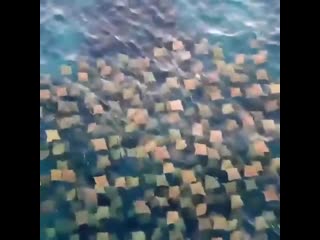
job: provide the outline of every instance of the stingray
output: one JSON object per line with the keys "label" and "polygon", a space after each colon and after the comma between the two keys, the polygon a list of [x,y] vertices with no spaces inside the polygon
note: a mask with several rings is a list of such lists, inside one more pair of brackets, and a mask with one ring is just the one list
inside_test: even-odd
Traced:
{"label": "stingray", "polygon": [[[249,109],[244,105],[234,97],[230,96],[230,89],[236,85],[229,80],[238,73],[233,69],[242,67],[219,58],[210,53],[216,73],[212,80],[207,69],[194,73],[190,62],[185,63],[176,56],[186,52],[184,42],[174,39],[167,48],[168,56],[156,57],[151,49],[146,55],[150,56],[149,60],[130,56],[119,56],[123,60],[116,61],[98,60],[93,67],[93,62],[81,60],[77,67],[64,66],[59,81],[41,81],[40,106],[44,108],[41,118],[44,123],[41,127],[41,134],[45,129],[45,135],[40,138],[42,146],[41,161],[53,159],[54,163],[49,172],[45,163],[42,167],[46,172],[49,182],[45,183],[51,187],[59,184],[77,189],[75,194],[69,192],[69,188],[60,188],[64,199],[57,194],[53,201],[64,201],[68,196],[75,217],[70,219],[79,230],[90,219],[90,224],[96,220],[107,224],[107,221],[116,222],[124,235],[144,236],[139,232],[130,232],[121,226],[128,223],[123,218],[129,216],[140,222],[140,216],[136,216],[135,212],[128,209],[137,200],[126,198],[133,191],[137,191],[138,200],[145,201],[151,216],[143,220],[149,224],[155,222],[157,227],[164,218],[164,227],[169,232],[174,228],[182,237],[202,237],[203,231],[199,230],[198,221],[202,218],[208,218],[204,225],[210,230],[214,227],[211,220],[222,221],[214,226],[223,229],[228,229],[228,220],[238,220],[237,213],[250,212],[249,205],[256,204],[257,211],[251,213],[261,219],[265,205],[276,208],[279,201],[278,189],[264,190],[278,184],[277,172],[278,162],[272,159],[273,153],[269,150],[268,142],[279,135],[276,131],[269,135],[259,128],[266,116],[260,107]],[[270,99],[279,99],[279,92],[268,91],[273,79],[260,83],[253,73],[242,82],[236,82],[240,95],[250,83],[270,85],[263,90],[264,96],[254,96],[254,102],[263,103]],[[73,113],[60,112],[56,105],[67,101],[78,104],[76,115],[83,121],[76,121],[75,126],[69,126],[65,129],[55,123],[55,117],[71,117]],[[98,195],[104,195],[110,197],[110,206],[99,206]],[[56,154],[51,149],[66,142],[71,146]],[[101,208],[109,220],[103,221],[98,213]],[[174,215],[167,214],[168,210],[175,205],[178,206]],[[212,98],[213,91],[220,91],[221,99]],[[197,58],[197,54],[190,50],[190,57],[192,61]],[[108,237],[115,231],[103,229]],[[268,121],[268,128],[274,131],[272,121]],[[51,156],[47,156],[46,147],[51,151]],[[191,228],[187,232],[184,223]],[[177,199],[171,199],[173,194]],[[103,181],[96,178],[103,177]]]}

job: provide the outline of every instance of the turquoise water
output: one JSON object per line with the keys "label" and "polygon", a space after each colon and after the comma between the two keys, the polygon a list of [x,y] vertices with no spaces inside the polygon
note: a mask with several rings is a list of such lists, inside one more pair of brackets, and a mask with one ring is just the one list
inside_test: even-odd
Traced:
{"label": "turquoise water", "polygon": [[[126,1],[94,0],[89,1],[79,0],[68,1],[56,0],[40,0],[40,67],[42,72],[54,72],[61,63],[67,59],[74,60],[80,55],[90,56],[90,48],[93,41],[98,45],[103,45],[111,33],[123,42],[128,41],[133,38],[141,40],[141,38],[148,39],[151,30],[156,33],[165,33],[170,35],[187,36],[194,38],[206,37],[213,43],[219,42],[226,50],[227,56],[241,52],[250,54],[249,40],[256,38],[264,40],[269,54],[268,68],[275,79],[279,79],[280,63],[280,0],[269,1],[265,0],[207,0],[195,1],[191,0],[161,1],[130,0]],[[145,13],[146,17],[129,17],[107,10],[119,6],[129,1],[133,13],[141,14]],[[155,19],[153,25],[148,17],[151,8],[154,13],[159,13],[160,18],[170,18],[175,24],[174,28],[157,27],[163,24]],[[105,56],[111,55],[112,49],[106,46],[103,50]],[[129,24],[123,24],[123,32],[117,23],[127,20]],[[163,4],[149,4],[159,2]]]}
{"label": "turquoise water", "polygon": [[[163,0],[160,5],[157,1],[139,0],[119,1],[103,0],[74,0],[70,1],[56,0],[40,0],[40,73],[58,74],[60,65],[66,63],[73,65],[74,61],[80,56],[88,56],[96,59],[93,42],[97,45],[102,45],[109,40],[109,36],[113,34],[121,42],[132,41],[137,45],[144,41],[153,45],[152,31],[158,33],[195,39],[208,38],[210,42],[214,44],[219,43],[225,50],[225,54],[228,61],[237,53],[251,54],[255,51],[250,48],[249,41],[257,38],[263,41],[268,52],[268,61],[265,65],[273,79],[277,81],[280,79],[280,0],[274,0],[203,0],[199,1],[189,0]],[[162,28],[158,22],[152,23],[147,21],[148,17],[127,17],[122,14],[116,14],[118,7],[127,4],[131,7],[131,12],[148,15],[150,7],[163,18],[173,19],[175,25],[171,28]],[[122,52],[121,44],[115,44],[111,46],[102,47],[100,52],[103,57],[107,58],[118,52]],[[132,55],[142,55],[143,51],[138,52],[129,47],[128,53]],[[121,31],[118,22],[122,23],[127,20],[128,24],[122,24],[126,31]],[[101,29],[103,25],[107,26]]]}
{"label": "turquoise water", "polygon": [[226,53],[230,56],[240,52],[247,53],[251,53],[248,43],[250,39],[263,39],[266,43],[266,48],[270,55],[269,68],[272,73],[274,78],[279,78],[280,70],[280,0],[257,0],[206,0],[202,1],[184,0],[177,0],[177,8],[184,10],[177,11],[178,17],[178,26],[193,37],[203,33],[213,44],[219,42],[226,49]]}
{"label": "turquoise water", "polygon": [[[80,56],[86,56],[93,59],[98,57],[111,58],[116,53],[123,51],[131,56],[145,55],[150,46],[154,46],[157,36],[165,35],[167,37],[180,37],[198,40],[205,36],[213,44],[219,43],[225,50],[227,60],[232,58],[237,53],[251,54],[255,52],[250,48],[249,41],[257,38],[263,41],[268,52],[268,61],[265,65],[273,79],[280,80],[280,0],[165,0],[159,1],[151,0],[40,0],[40,73],[49,73],[57,76],[61,64],[68,63],[72,64]],[[121,175],[138,174],[130,159],[126,159],[122,168],[114,171]],[[55,164],[53,161],[42,161],[40,167],[40,175],[48,174]],[[273,141],[268,144],[273,152],[273,157],[280,157],[280,149],[279,142]],[[63,210],[63,205],[54,217],[59,217],[67,215]],[[142,192],[127,194],[127,199],[142,195]],[[129,12],[123,11],[122,7],[128,4],[131,6]],[[53,219],[42,219],[41,224],[45,225]],[[48,127],[41,123],[41,133]],[[190,232],[195,224],[190,223]],[[273,117],[279,121],[279,115]]]}

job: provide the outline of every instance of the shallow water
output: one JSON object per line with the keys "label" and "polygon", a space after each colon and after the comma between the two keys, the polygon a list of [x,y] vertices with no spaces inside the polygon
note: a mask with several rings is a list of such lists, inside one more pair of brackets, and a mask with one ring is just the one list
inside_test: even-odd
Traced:
{"label": "shallow water", "polygon": [[[207,37],[212,43],[220,43],[226,51],[227,57],[241,52],[250,53],[249,39],[258,38],[264,40],[266,44],[266,48],[269,52],[269,69],[275,79],[279,79],[280,63],[280,0],[269,1],[265,0],[256,1],[252,0],[203,0],[199,1],[185,0],[146,1],[142,0],[115,1],[107,0],[94,0],[90,1],[80,0],[65,1],[59,0],[40,0],[40,66],[42,72],[54,72],[61,63],[66,60],[75,60],[79,55],[90,56],[98,53],[106,57],[114,53],[115,48],[128,48],[127,53],[140,54],[134,46],[151,43],[157,35],[178,36],[189,36],[194,39],[199,39],[203,36]],[[128,11],[122,11],[120,5],[129,6]],[[127,45],[131,42],[133,46]]]}
{"label": "shallow water", "polygon": [[[156,39],[160,36],[170,39],[180,37],[196,42],[205,37],[213,44],[220,44],[223,48],[228,62],[236,53],[252,54],[257,51],[250,48],[249,42],[253,39],[258,39],[263,41],[268,52],[268,62],[264,65],[274,81],[280,81],[280,0],[142,0],[40,0],[40,73],[48,73],[54,76],[58,74],[60,65],[66,63],[73,64],[80,56],[85,56],[92,60],[101,57],[111,59],[118,53],[125,53],[132,57],[147,56],[152,48],[160,42]],[[131,158],[124,158],[122,164],[110,170],[112,176],[139,175]],[[240,152],[246,152],[248,145],[247,133],[240,132],[235,138],[229,140],[231,145]],[[55,168],[55,161],[41,161],[40,168],[40,175],[49,174],[51,169]],[[268,146],[272,151],[272,157],[280,157],[280,150],[279,141],[269,141]],[[123,193],[125,201],[137,199],[143,195],[142,191]],[[192,235],[195,223],[186,223],[188,235]],[[56,218],[65,215],[63,206],[54,214]],[[41,122],[40,131],[41,137],[44,138],[44,130],[49,128]],[[43,225],[52,224],[52,219],[40,219]],[[270,117],[279,123],[279,112]],[[86,156],[89,162],[88,164],[80,161],[76,164],[86,164],[90,168],[90,156]],[[194,95],[194,100],[201,100],[201,96]],[[217,208],[225,212],[223,204]],[[82,151],[80,155],[72,157],[82,159]],[[205,59],[204,64],[213,64]],[[200,239],[195,234],[191,239]],[[82,142],[79,136],[79,140],[74,146]],[[154,167],[151,162],[147,167]],[[192,103],[187,99],[186,104]],[[182,159],[186,162],[190,159]],[[179,165],[178,160],[175,164]]]}

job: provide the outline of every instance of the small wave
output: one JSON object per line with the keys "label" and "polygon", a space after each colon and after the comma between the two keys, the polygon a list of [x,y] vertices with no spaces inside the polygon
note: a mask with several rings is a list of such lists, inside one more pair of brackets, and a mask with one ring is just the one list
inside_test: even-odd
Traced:
{"label": "small wave", "polygon": [[224,31],[219,29],[215,29],[211,28],[212,29],[207,29],[206,32],[207,33],[209,34],[221,36],[234,37],[238,36],[244,33],[244,31],[240,31],[232,33]]}

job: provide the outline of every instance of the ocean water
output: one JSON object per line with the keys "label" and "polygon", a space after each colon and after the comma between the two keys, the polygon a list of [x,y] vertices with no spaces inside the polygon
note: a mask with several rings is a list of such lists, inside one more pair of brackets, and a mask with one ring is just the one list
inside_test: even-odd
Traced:
{"label": "ocean water", "polygon": [[[40,0],[40,72],[57,76],[61,64],[69,63],[72,67],[77,59],[82,56],[94,59],[98,57],[110,58],[118,53],[125,53],[133,56],[144,56],[146,52],[138,45],[149,46],[155,46],[157,36],[180,37],[197,40],[206,37],[210,43],[219,44],[225,49],[226,60],[230,60],[237,53],[249,54],[253,53],[249,43],[251,39],[258,39],[264,42],[264,47],[268,52],[268,61],[265,65],[274,81],[280,81],[280,0],[201,0],[197,1],[191,0],[122,0],[118,1],[106,0],[72,0],[68,1],[60,0]],[[280,152],[278,144],[270,144],[272,148],[278,157]],[[122,14],[122,6],[129,6],[129,14]],[[280,115],[271,117],[279,121]]]}
{"label": "ocean water", "polygon": [[[236,53],[250,53],[249,40],[257,38],[264,41],[269,54],[268,68],[272,75],[276,79],[280,78],[280,0],[202,0],[198,1],[190,0],[166,0],[162,1],[148,0],[124,0],[120,1],[104,0],[73,0],[69,1],[57,0],[40,0],[40,66],[41,72],[55,72],[63,61],[74,60],[79,56],[93,56],[98,54],[107,57],[112,55],[116,51],[125,48],[127,52],[142,56],[144,50],[137,50],[142,43],[146,46],[155,42],[156,35],[177,36],[187,36],[193,39],[198,39],[203,36],[208,38],[211,43],[220,43],[226,51],[228,57]],[[123,11],[120,6],[130,6],[129,11]]]}
{"label": "ocean water", "polygon": [[[265,66],[271,76],[276,82],[280,81],[280,0],[130,0],[40,0],[40,73],[48,73],[53,76],[58,75],[60,65],[67,63],[72,64],[80,57],[86,56],[90,62],[100,57],[111,59],[118,53],[125,53],[132,57],[147,56],[151,48],[156,45],[160,36],[169,39],[182,37],[191,41],[197,41],[204,37],[208,39],[210,43],[222,45],[228,61],[237,53],[251,54],[255,52],[250,47],[251,39],[258,39],[264,42],[264,49],[268,51],[268,61]],[[121,176],[132,175],[138,175],[132,160],[125,158],[122,166],[117,166],[112,170]],[[40,175],[47,175],[55,166],[55,161],[41,161],[40,168]],[[280,157],[280,141],[272,141],[267,144],[272,152],[272,157]],[[123,193],[123,199],[137,198],[144,194],[138,191],[136,192]],[[54,220],[41,217],[40,226],[53,225]],[[55,219],[69,214],[63,212],[63,206],[55,214]],[[195,227],[194,222],[186,223],[190,236]],[[44,130],[49,127],[41,122],[40,131],[44,135]],[[272,117],[279,123],[279,113]],[[116,224],[112,223],[109,227],[117,228]],[[121,233],[122,239],[129,239]],[[197,236],[192,236],[194,240],[198,240]],[[40,239],[46,239],[42,234]],[[122,231],[126,232],[131,226]],[[116,230],[121,232],[121,228]],[[228,235],[223,239],[228,239]]]}

